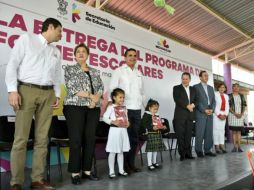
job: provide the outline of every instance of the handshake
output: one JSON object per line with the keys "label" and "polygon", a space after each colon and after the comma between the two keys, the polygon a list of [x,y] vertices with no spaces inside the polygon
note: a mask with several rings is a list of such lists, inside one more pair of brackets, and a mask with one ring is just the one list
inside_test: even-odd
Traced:
{"label": "handshake", "polygon": [[195,107],[195,104],[193,103],[189,104],[188,104],[186,108],[191,112],[193,112]]}

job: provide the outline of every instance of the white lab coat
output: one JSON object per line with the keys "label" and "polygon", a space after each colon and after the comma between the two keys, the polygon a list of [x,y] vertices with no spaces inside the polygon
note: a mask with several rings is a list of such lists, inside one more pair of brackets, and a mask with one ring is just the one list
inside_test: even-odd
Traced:
{"label": "white lab coat", "polygon": [[220,109],[221,109],[222,100],[219,92],[215,92],[215,96],[216,106],[214,111],[213,120],[213,133],[214,145],[224,144],[225,138],[224,139],[225,131],[225,126],[226,120],[220,120],[218,117],[219,114],[228,116],[229,110],[229,99],[227,94],[224,94],[224,95],[226,102],[225,107],[225,111],[221,111]]}

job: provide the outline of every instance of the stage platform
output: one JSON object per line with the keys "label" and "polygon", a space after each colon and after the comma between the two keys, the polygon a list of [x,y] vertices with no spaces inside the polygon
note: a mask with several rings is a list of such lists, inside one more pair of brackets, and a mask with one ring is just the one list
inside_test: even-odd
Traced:
{"label": "stage platform", "polygon": [[[137,162],[142,169],[142,172],[133,174],[126,178],[118,178],[111,181],[108,177],[107,160],[98,160],[97,163],[98,173],[102,180],[95,182],[93,181],[83,180],[81,186],[73,186],[71,183],[70,176],[67,172],[67,165],[63,164],[63,182],[59,182],[58,171],[56,166],[52,166],[52,174],[51,181],[57,189],[62,190],[80,189],[85,190],[143,190],[141,189],[152,190],[156,189],[161,190],[167,189],[174,190],[198,190],[233,189],[228,187],[235,187],[239,190],[249,189],[248,187],[244,187],[245,184],[253,185],[253,177],[251,176],[250,167],[245,152],[241,153],[231,153],[232,145],[227,145],[227,151],[230,153],[217,155],[217,157],[211,157],[197,158],[194,160],[179,161],[179,156],[173,156],[173,160],[171,160],[167,151],[163,152],[163,168],[152,172],[148,170],[146,165],[142,167],[140,165],[140,158],[138,155]],[[2,175],[2,190],[8,190],[9,188],[10,173],[8,172]],[[24,188],[29,190],[30,181],[29,177],[30,169],[26,170],[27,177],[25,183]],[[254,148],[254,145],[243,145],[244,149]],[[146,154],[143,154],[145,164],[146,164]],[[161,160],[159,156],[157,160]],[[241,186],[234,185],[236,183]],[[243,184],[239,182],[244,181]],[[249,186],[251,190],[253,187]]]}

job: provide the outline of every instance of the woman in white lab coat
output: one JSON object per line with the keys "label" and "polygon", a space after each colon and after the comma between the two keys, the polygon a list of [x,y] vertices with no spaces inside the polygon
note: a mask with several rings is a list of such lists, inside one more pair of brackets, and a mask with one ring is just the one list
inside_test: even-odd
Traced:
{"label": "woman in white lab coat", "polygon": [[226,89],[226,85],[224,83],[220,83],[218,87],[218,92],[215,92],[216,107],[215,108],[213,120],[213,137],[216,153],[226,153],[226,151],[224,147],[225,137],[225,127],[226,119],[228,115],[229,111],[229,99],[227,94],[225,94]]}

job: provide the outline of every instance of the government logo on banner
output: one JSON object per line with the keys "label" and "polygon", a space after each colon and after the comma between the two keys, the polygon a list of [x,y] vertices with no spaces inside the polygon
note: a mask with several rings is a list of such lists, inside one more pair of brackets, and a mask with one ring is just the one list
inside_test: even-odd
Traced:
{"label": "government logo on banner", "polygon": [[64,0],[58,0],[59,7],[57,8],[58,12],[62,15],[65,15],[69,12],[67,10],[68,2]]}
{"label": "government logo on banner", "polygon": [[110,20],[108,18],[101,16],[95,14],[88,11],[86,11],[85,18],[85,19],[89,24],[92,23],[96,25],[97,26],[104,27],[102,28],[108,29],[112,31],[115,31],[116,29],[116,27],[112,25]]}
{"label": "government logo on banner", "polygon": [[171,53],[171,49],[170,51],[168,43],[166,39],[160,38],[159,42],[158,40],[157,43],[155,46],[156,48],[161,50],[162,51],[169,53]]}
{"label": "government logo on banner", "polygon": [[58,4],[57,12],[58,10],[57,18],[63,19],[65,20],[69,19],[67,18],[68,14],[68,10],[67,12],[68,6],[69,3],[65,0],[57,0]]}
{"label": "government logo on banner", "polygon": [[77,4],[73,3],[72,6],[72,22],[74,23],[78,22],[76,21],[82,19],[80,17],[80,13],[81,13],[80,9],[77,8]]}

